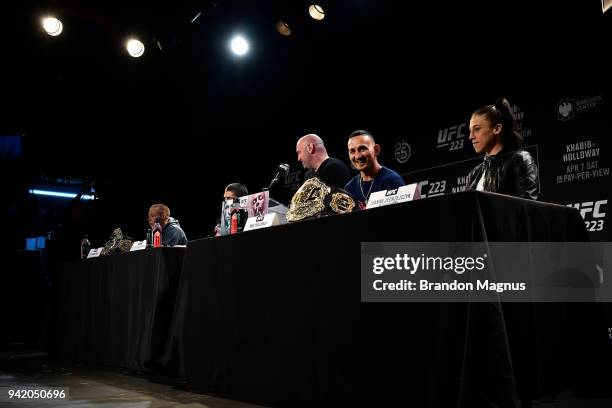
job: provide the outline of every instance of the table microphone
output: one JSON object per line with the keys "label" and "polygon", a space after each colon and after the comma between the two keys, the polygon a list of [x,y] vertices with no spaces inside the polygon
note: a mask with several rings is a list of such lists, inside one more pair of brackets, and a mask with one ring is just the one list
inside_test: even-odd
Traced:
{"label": "table microphone", "polygon": [[269,190],[277,183],[280,178],[288,173],[289,169],[290,168],[288,164],[281,163],[278,167],[277,173],[276,174],[274,178],[271,182],[268,187],[263,188],[262,192],[263,191]]}

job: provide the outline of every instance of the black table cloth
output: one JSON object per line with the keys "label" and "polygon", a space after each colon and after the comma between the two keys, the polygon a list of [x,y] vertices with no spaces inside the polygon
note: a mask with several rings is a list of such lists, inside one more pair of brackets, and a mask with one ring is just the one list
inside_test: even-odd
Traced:
{"label": "black table cloth", "polygon": [[588,237],[577,210],[489,193],[466,192],[230,236],[192,241],[186,253],[173,324],[163,361],[167,367],[185,375],[192,388],[223,393],[230,397],[274,405],[336,405],[359,404],[447,407],[515,406],[519,399],[535,398],[566,386],[574,380],[567,374],[589,358],[589,352],[577,342],[572,349],[563,350],[563,363],[555,360],[570,340],[556,335],[569,330],[577,312],[573,306],[486,303],[468,304],[360,303],[360,243],[382,241],[584,241]]}
{"label": "black table cloth", "polygon": [[146,370],[145,364],[154,360],[162,354],[166,340],[172,316],[185,248],[156,248],[63,263],[60,267],[59,342],[59,353],[63,357],[79,361],[89,361],[136,370]]}

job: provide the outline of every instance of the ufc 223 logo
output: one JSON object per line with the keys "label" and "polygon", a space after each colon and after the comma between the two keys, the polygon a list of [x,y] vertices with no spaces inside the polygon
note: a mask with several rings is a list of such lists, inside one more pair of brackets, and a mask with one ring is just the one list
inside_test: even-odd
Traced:
{"label": "ufc 223 logo", "polygon": [[437,196],[445,194],[446,190],[446,180],[434,181],[425,180],[418,183],[417,191],[420,192],[420,197],[424,198]]}
{"label": "ufc 223 logo", "polygon": [[285,176],[285,182],[284,184],[286,189],[293,192],[297,191],[297,190],[301,185],[301,171],[296,171],[294,172],[288,172]]}
{"label": "ufc 223 logo", "polygon": [[468,123],[462,123],[462,124],[442,129],[439,130],[437,140],[437,148],[448,148],[449,151],[455,151],[460,149],[464,147],[464,140],[466,139],[468,128]]}
{"label": "ufc 223 logo", "polygon": [[566,206],[575,208],[579,210],[581,215],[584,220],[587,230],[591,232],[603,231],[605,224],[605,219],[606,215],[604,207],[607,204],[608,200],[599,200],[573,204],[569,204]]}

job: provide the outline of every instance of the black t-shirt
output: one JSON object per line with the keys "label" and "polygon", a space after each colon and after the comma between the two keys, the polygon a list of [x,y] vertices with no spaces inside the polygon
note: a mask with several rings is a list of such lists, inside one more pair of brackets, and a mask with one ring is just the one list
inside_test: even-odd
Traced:
{"label": "black t-shirt", "polygon": [[305,175],[303,180],[305,181],[313,177],[317,177],[327,185],[343,188],[351,178],[351,174],[347,165],[343,162],[333,157],[330,157],[321,164],[316,172],[312,170],[308,170]]}

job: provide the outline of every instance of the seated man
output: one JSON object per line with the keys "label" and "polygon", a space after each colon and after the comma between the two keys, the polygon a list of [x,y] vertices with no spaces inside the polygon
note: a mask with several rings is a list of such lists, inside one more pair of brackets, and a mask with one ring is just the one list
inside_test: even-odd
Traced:
{"label": "seated man", "polygon": [[[223,196],[223,200],[236,200],[241,197],[249,195],[247,187],[243,184],[239,183],[231,183],[225,188]],[[219,218],[213,232],[208,236],[220,236],[223,229],[229,229],[227,225],[223,228],[221,224],[223,219]],[[229,213],[225,215],[229,218]],[[223,208],[225,209],[225,205]]]}
{"label": "seated man", "polygon": [[296,147],[297,157],[307,171],[304,177],[304,182],[313,177],[316,177],[324,183],[330,186],[342,187],[350,180],[351,176],[349,169],[345,163],[335,158],[329,156],[323,141],[320,137],[314,134],[307,134],[298,140]]}
{"label": "seated man", "polygon": [[378,191],[393,189],[405,185],[403,178],[396,172],[379,164],[377,158],[380,153],[381,149],[369,132],[364,130],[358,130],[351,133],[349,137],[348,144],[349,159],[354,168],[359,171],[359,174],[349,181],[344,188],[349,193],[358,201],[361,208],[365,208],[371,194]]}
{"label": "seated man", "polygon": [[244,184],[238,183],[230,183],[225,189],[223,199],[234,199],[242,197],[249,195],[247,188]]}
{"label": "seated man", "polygon": [[151,229],[154,229],[156,221],[159,221],[162,228],[162,245],[166,246],[185,245],[187,244],[187,239],[186,235],[180,226],[179,221],[171,217],[170,216],[170,208],[164,204],[155,204],[150,207],[148,214],[148,221]]}

